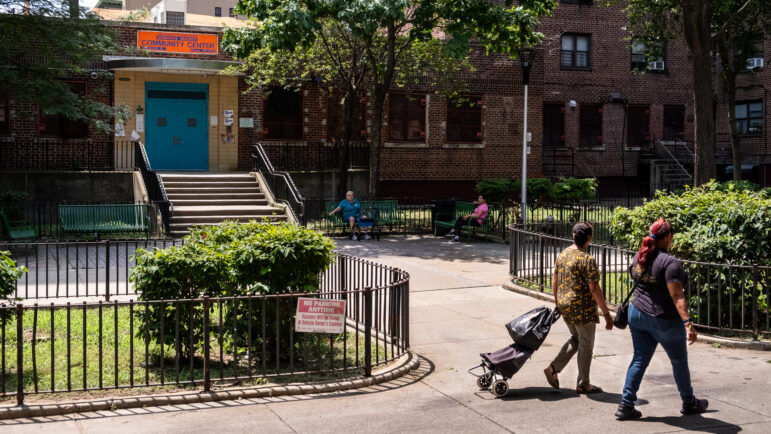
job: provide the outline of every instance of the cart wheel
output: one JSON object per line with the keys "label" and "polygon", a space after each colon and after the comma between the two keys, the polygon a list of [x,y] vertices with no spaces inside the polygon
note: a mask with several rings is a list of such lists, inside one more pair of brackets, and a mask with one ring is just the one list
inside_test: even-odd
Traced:
{"label": "cart wheel", "polygon": [[486,390],[490,388],[492,381],[492,375],[490,374],[485,374],[477,378],[477,384],[481,391],[482,390]]}
{"label": "cart wheel", "polygon": [[508,391],[508,385],[506,381],[504,380],[498,380],[494,382],[492,386],[491,391],[496,397],[500,397],[505,395]]}

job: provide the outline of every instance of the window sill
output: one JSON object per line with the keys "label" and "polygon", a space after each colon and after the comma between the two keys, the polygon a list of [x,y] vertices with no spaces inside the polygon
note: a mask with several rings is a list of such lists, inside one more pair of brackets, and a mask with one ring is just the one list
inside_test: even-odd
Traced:
{"label": "window sill", "polygon": [[582,67],[574,67],[564,66],[560,65],[560,70],[567,71],[577,71],[592,72],[592,68],[590,67],[586,68]]}
{"label": "window sill", "polygon": [[603,151],[605,150],[605,146],[585,147],[578,146],[577,151]]}
{"label": "window sill", "polygon": [[479,143],[444,143],[441,148],[448,149],[485,149],[485,142]]}
{"label": "window sill", "polygon": [[385,142],[382,147],[389,148],[426,148],[429,146],[424,142]]}
{"label": "window sill", "polygon": [[641,151],[642,149],[642,147],[637,146],[634,146],[630,147],[624,147],[624,150],[627,151]]}
{"label": "window sill", "polygon": [[276,144],[282,144],[288,146],[307,146],[308,142],[304,140],[298,139],[262,139],[261,142],[263,142],[275,145]]}

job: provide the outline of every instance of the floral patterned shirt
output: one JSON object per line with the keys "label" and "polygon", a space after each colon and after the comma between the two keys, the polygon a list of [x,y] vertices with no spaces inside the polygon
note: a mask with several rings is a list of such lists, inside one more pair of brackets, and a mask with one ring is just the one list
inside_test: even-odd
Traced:
{"label": "floral patterned shirt", "polygon": [[597,305],[589,290],[589,282],[599,282],[599,271],[595,259],[589,254],[574,247],[570,247],[559,254],[554,268],[558,278],[557,300],[560,311],[566,323],[571,324],[583,324],[593,322],[598,322]]}

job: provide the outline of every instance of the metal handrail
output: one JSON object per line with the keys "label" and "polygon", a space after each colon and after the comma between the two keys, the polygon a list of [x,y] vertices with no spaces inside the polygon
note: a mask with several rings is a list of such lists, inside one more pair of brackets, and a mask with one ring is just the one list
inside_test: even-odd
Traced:
{"label": "metal handrail", "polygon": [[673,162],[677,164],[677,165],[688,178],[692,178],[692,175],[688,171],[668,148],[662,144],[660,139],[657,139],[656,142],[660,148],[664,150],[666,154]]}
{"label": "metal handrail", "polygon": [[[306,216],[305,213],[305,200],[294,183],[289,173],[275,170],[261,144],[257,143],[253,149],[253,169],[261,174],[267,185],[264,187],[269,189],[275,199],[287,205],[289,210],[293,213],[297,221],[304,225]],[[280,192],[278,187],[282,187]]]}
{"label": "metal handrail", "polygon": [[170,228],[169,224],[173,213],[173,205],[169,202],[162,178],[156,171],[153,171],[143,143],[139,141],[135,141],[135,163],[142,176],[150,200],[156,204],[160,209],[165,230],[168,234]]}

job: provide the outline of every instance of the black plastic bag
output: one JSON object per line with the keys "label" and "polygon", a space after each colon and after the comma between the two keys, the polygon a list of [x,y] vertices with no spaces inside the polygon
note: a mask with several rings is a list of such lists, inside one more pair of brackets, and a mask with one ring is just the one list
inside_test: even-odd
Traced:
{"label": "black plastic bag", "polygon": [[534,309],[514,319],[507,324],[506,327],[512,339],[518,344],[528,348],[534,352],[538,349],[546,338],[550,330],[552,324],[560,317],[559,313],[554,313],[548,308],[544,306]]}
{"label": "black plastic bag", "polygon": [[521,345],[515,343],[491,353],[483,353],[479,355],[499,374],[508,379],[512,377],[525,363],[531,356],[533,351]]}

